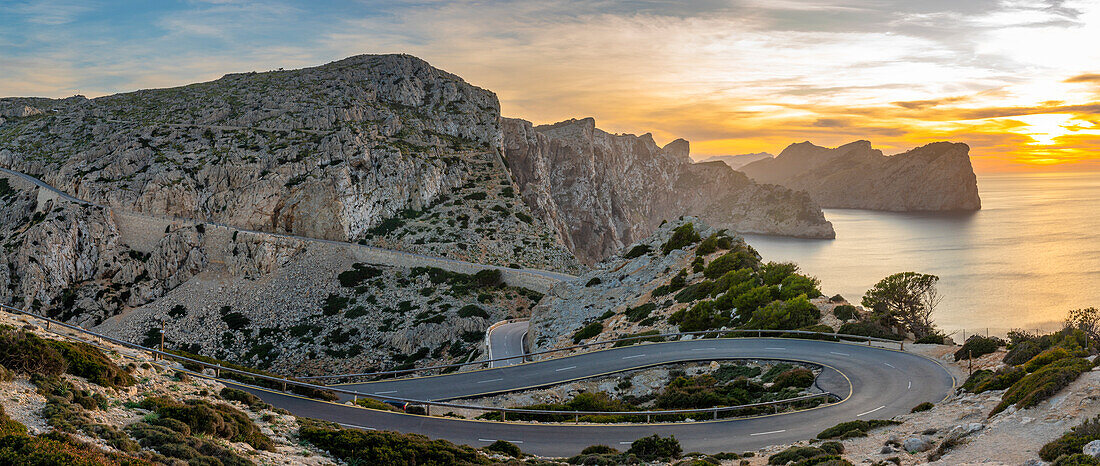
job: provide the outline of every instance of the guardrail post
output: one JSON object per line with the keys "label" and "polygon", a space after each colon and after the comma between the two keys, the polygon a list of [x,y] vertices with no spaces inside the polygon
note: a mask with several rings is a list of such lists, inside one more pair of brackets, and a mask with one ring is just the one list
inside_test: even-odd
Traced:
{"label": "guardrail post", "polygon": [[575,423],[578,424],[579,424],[579,414],[575,414]]}
{"label": "guardrail post", "polygon": [[904,341],[901,341],[900,344],[900,350],[904,351]]}
{"label": "guardrail post", "polygon": [[501,411],[501,421],[505,421],[506,419],[506,411],[502,410]]}
{"label": "guardrail post", "polygon": [[48,320],[46,322],[46,330],[50,330],[50,326],[51,322]]}
{"label": "guardrail post", "polygon": [[646,413],[646,423],[651,423],[651,414]]}
{"label": "guardrail post", "polygon": [[713,412],[713,419],[716,420],[718,419],[718,409],[715,409]]}
{"label": "guardrail post", "polygon": [[285,381],[283,382],[282,383],[282,391],[285,392],[287,391],[287,385]]}

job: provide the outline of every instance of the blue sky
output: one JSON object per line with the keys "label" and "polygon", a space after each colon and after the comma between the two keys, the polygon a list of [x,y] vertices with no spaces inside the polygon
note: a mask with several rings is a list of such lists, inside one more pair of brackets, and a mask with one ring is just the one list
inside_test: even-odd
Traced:
{"label": "blue sky", "polygon": [[226,73],[317,65],[360,53],[410,53],[498,93],[504,113],[542,123],[593,115],[601,127],[615,132],[653,132],[660,142],[683,136],[692,141],[695,154],[713,154],[781,150],[787,143],[807,140],[832,146],[856,139],[870,139],[889,154],[938,139],[961,140],[975,146],[977,168],[987,170],[1097,162],[1081,155],[1086,149],[1100,152],[1100,118],[1094,108],[1100,95],[1100,50],[1100,2],[1079,0],[769,0],[627,1],[587,0],[255,1],[233,0],[150,1],[0,0],[0,96],[93,96],[215,79]]}

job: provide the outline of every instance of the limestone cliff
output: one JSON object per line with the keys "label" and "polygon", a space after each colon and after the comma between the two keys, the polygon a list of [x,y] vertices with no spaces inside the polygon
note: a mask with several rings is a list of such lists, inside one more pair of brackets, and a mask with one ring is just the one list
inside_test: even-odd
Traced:
{"label": "limestone cliff", "polygon": [[[499,160],[501,133],[497,96],[409,55],[362,55],[316,67],[297,70],[231,74],[217,80],[175,88],[144,90],[92,99],[77,97],[66,99],[0,98],[0,166],[34,175],[72,195],[124,211],[219,222],[243,228],[336,240],[373,242],[388,247],[509,265],[572,270],[577,264],[546,225],[534,220],[521,200],[508,194],[513,189]],[[465,214],[467,221],[453,221]]]}
{"label": "limestone cliff", "polygon": [[954,211],[977,210],[981,207],[976,181],[969,157],[969,148],[966,144],[943,142],[932,143],[897,155],[885,156],[867,141],[857,141],[832,149],[817,146],[807,142],[792,144],[775,158],[759,161],[743,166],[740,170],[758,182],[779,184],[797,190],[806,191],[820,206],[836,208],[852,208],[894,211]]}
{"label": "limestone cliff", "polygon": [[714,226],[744,232],[831,239],[835,234],[818,207],[804,194],[776,186],[760,185],[720,162],[693,164],[688,156],[689,143],[680,139],[660,148],[650,135],[610,134],[596,128],[592,117],[536,127],[526,120],[503,119],[505,159],[524,198],[536,214],[555,227],[565,243],[582,262],[591,264],[648,235],[664,221],[686,215],[699,216]]}

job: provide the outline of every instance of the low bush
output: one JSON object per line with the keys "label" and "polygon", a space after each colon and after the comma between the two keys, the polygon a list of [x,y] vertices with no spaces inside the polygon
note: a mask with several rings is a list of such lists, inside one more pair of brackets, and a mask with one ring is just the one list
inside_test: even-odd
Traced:
{"label": "low bush", "polygon": [[1043,348],[1039,342],[1030,340],[1020,342],[1012,346],[1002,361],[1008,365],[1019,365],[1027,362],[1036,356],[1043,352]]}
{"label": "low bush", "polygon": [[1071,357],[1070,353],[1063,348],[1059,347],[1054,347],[1048,349],[1037,355],[1023,365],[1024,369],[1029,373],[1033,372],[1041,367],[1042,367],[1055,361]]}
{"label": "low bush", "polygon": [[682,448],[673,435],[667,438],[662,438],[655,434],[648,437],[644,437],[634,441],[626,453],[635,455],[640,459],[644,461],[668,460],[679,458],[682,452]]}
{"label": "low bush", "polygon": [[515,444],[502,440],[498,440],[483,448],[486,451],[500,453],[515,458],[522,458],[524,455],[521,449]]}
{"label": "low bush", "polygon": [[38,436],[12,435],[0,437],[0,464],[38,465],[94,466],[112,464],[129,466],[148,465],[153,464],[142,459],[132,458],[121,454],[102,451],[98,447],[81,442],[68,435],[57,432],[52,432]]}
{"label": "low bush", "polygon": [[889,329],[873,321],[858,321],[856,322],[849,322],[844,324],[838,329],[838,333],[842,334],[863,336],[902,341],[904,336],[894,333]]}
{"label": "low bush", "polygon": [[0,405],[0,437],[11,435],[22,435],[26,434],[27,430],[26,426],[10,418],[6,413],[2,405]]}
{"label": "low bush", "polygon": [[845,304],[834,307],[833,312],[834,316],[842,321],[845,321],[855,319],[858,315],[857,309],[851,305]]}
{"label": "low bush", "polygon": [[1053,395],[1072,382],[1083,373],[1091,369],[1094,365],[1086,359],[1080,358],[1068,358],[1053,362],[1020,379],[1009,388],[1002,397],[1002,401],[996,406],[990,414],[992,416],[1002,411],[1011,405],[1015,405],[1018,409],[1025,409],[1034,406]]}
{"label": "low bush", "polygon": [[623,255],[623,258],[628,259],[633,259],[649,253],[653,249],[648,245],[637,245],[632,248]]}
{"label": "low bush", "polygon": [[1075,454],[1065,455],[1058,458],[1052,463],[1052,466],[1095,466],[1100,465],[1100,460],[1090,455],[1082,453],[1077,453]]}
{"label": "low bush", "polygon": [[705,280],[700,282],[687,286],[674,296],[675,300],[680,303],[686,303],[709,297],[712,289],[713,289],[713,281]]}
{"label": "low bush", "polygon": [[32,333],[7,326],[0,326],[0,364],[15,372],[27,374],[54,375],[60,375],[66,371],[67,365],[65,358],[46,340],[38,337]]}
{"label": "low bush", "polygon": [[1085,420],[1082,424],[1072,428],[1060,437],[1044,445],[1039,452],[1039,457],[1045,461],[1053,461],[1064,455],[1069,455],[1080,453],[1085,445],[1095,440],[1100,440],[1100,417]]}
{"label": "low bush", "polygon": [[66,342],[53,340],[48,343],[67,361],[67,373],[84,378],[91,382],[102,386],[115,388],[133,385],[137,382],[130,374],[118,366],[98,349],[86,343],[80,342]]}
{"label": "low bush", "polygon": [[616,454],[620,452],[616,449],[606,445],[593,445],[585,448],[580,453],[584,455],[605,454]]}
{"label": "low bush", "polygon": [[603,326],[601,322],[595,322],[588,324],[573,334],[573,341],[575,344],[579,343],[583,340],[597,336],[603,331]]}
{"label": "low bush", "polygon": [[370,280],[382,275],[382,270],[376,267],[361,263],[356,263],[351,270],[340,273],[338,277],[341,286],[351,288],[358,286],[365,281]]}
{"label": "low bush", "polygon": [[930,410],[934,407],[934,404],[930,402],[923,402],[911,408],[911,413],[923,412]]}
{"label": "low bush", "polygon": [[260,431],[247,415],[227,404],[219,403],[215,404],[202,400],[190,400],[182,402],[161,397],[152,397],[142,401],[142,407],[155,412],[163,419],[174,419],[187,425],[193,434],[206,434],[236,442],[245,442],[257,449],[270,451],[274,451],[274,443]]}
{"label": "low bush", "polygon": [[696,254],[699,256],[704,256],[718,251],[719,250],[727,250],[731,248],[733,244],[733,238],[729,236],[723,231],[712,234],[703,240],[696,249]]}
{"label": "low bush", "polygon": [[395,466],[469,464],[490,464],[489,460],[481,456],[471,447],[459,445],[443,440],[432,440],[423,435],[373,431],[365,431],[341,428],[334,424],[306,419],[299,419],[299,438],[349,464],[369,465],[382,464]]}
{"label": "low bush", "polygon": [[678,325],[681,332],[688,332],[701,331],[719,328],[726,326],[731,322],[728,313],[721,312],[716,309],[713,301],[702,301],[689,308],[682,309],[675,312],[669,316],[668,323]]}
{"label": "low bush", "polygon": [[235,401],[243,404],[254,410],[271,408],[269,407],[271,406],[264,402],[258,397],[250,393],[240,390],[228,387],[225,387],[220,391],[219,396],[226,401]]}
{"label": "low bush", "polygon": [[693,223],[686,223],[674,229],[668,241],[662,244],[661,248],[663,255],[668,255],[671,251],[683,248],[700,241],[700,236],[694,229]]}
{"label": "low bush", "polygon": [[459,309],[458,314],[459,317],[467,318],[472,317],[478,317],[487,319],[490,317],[489,313],[477,305],[469,304]]}
{"label": "low bush", "polygon": [[916,340],[915,343],[922,344],[930,344],[943,345],[946,340],[944,335],[940,334],[933,333],[924,336]]}
{"label": "low bush", "polygon": [[253,462],[214,442],[193,436],[173,429],[170,425],[178,427],[182,424],[176,424],[161,422],[156,425],[145,422],[138,422],[127,427],[126,430],[142,447],[153,450],[167,457],[181,460],[187,464],[196,465],[251,466]]}
{"label": "low bush", "polygon": [[840,458],[838,455],[843,452],[843,445],[838,442],[827,442],[819,447],[799,446],[791,447],[781,452],[769,457],[767,465],[786,465],[792,463],[799,466],[820,465],[828,464],[831,465],[850,464]]}
{"label": "low bush", "polygon": [[712,279],[716,279],[731,271],[747,268],[754,269],[759,266],[759,258],[747,249],[738,248],[720,256],[711,261],[705,268],[703,273],[706,278]]}
{"label": "low bush", "polygon": [[775,377],[772,390],[777,391],[787,387],[802,389],[810,387],[814,382],[815,378],[813,372],[805,368],[795,368],[784,372]]}
{"label": "low bush", "polygon": [[594,277],[587,282],[586,283],[585,287],[590,287],[598,285],[602,283],[602,280],[598,277]]}
{"label": "low bush", "polygon": [[957,361],[978,357],[995,352],[1000,346],[1004,346],[1005,342],[999,338],[995,337],[985,337],[978,335],[974,335],[967,339],[963,346],[954,354],[954,359]]}
{"label": "low bush", "polygon": [[808,300],[806,295],[800,295],[784,302],[775,301],[754,312],[744,327],[748,329],[796,329],[815,324],[820,317],[820,311]]}
{"label": "low bush", "polygon": [[636,307],[630,308],[624,313],[627,319],[632,322],[639,322],[648,317],[656,308],[656,304],[651,302],[650,303],[646,303]]}
{"label": "low bush", "polygon": [[866,437],[869,431],[876,428],[899,424],[902,422],[891,420],[869,420],[871,421],[856,420],[841,423],[825,430],[818,434],[817,438],[822,440],[837,439],[845,439],[859,437]]}

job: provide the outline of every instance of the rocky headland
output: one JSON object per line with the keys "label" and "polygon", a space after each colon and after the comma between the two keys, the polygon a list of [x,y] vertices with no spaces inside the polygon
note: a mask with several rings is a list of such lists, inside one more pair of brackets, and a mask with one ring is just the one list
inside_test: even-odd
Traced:
{"label": "rocky headland", "polygon": [[773,159],[765,159],[745,165],[739,169],[757,182],[777,184],[808,193],[821,206],[831,208],[849,208],[892,211],[966,211],[979,210],[981,206],[975,175],[969,158],[969,146],[961,143],[938,142],[919,147],[897,155],[886,156],[867,141],[856,141],[833,149],[813,145],[808,142],[792,144]]}

